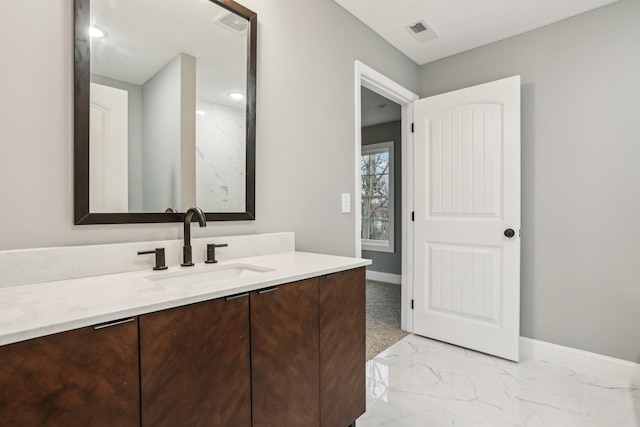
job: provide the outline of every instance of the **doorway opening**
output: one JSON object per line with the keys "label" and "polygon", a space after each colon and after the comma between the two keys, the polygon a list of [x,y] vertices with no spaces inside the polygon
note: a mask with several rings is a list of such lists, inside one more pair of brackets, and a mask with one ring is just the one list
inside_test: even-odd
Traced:
{"label": "doorway opening", "polygon": [[409,308],[413,293],[409,267],[411,256],[410,215],[412,204],[410,189],[411,173],[410,155],[412,103],[418,96],[367,66],[356,60],[356,186],[356,256],[374,260],[373,264],[367,268],[367,359],[373,357],[412,331],[412,319]]}
{"label": "doorway opening", "polygon": [[402,236],[400,231],[403,218],[401,214],[401,130],[402,126],[400,105],[365,87],[361,87],[361,160],[360,164],[361,182],[360,203],[362,250],[362,258],[372,259],[373,264],[367,267],[366,298],[367,342],[367,359],[374,357],[404,337],[408,333],[401,330],[401,248]]}

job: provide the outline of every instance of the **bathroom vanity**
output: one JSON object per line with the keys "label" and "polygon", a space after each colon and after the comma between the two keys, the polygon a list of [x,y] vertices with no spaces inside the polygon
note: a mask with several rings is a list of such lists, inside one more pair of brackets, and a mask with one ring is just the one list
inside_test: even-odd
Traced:
{"label": "bathroom vanity", "polygon": [[[9,309],[0,316],[0,419],[3,425],[30,426],[62,425],[175,426],[315,426],[338,427],[351,425],[365,410],[365,269],[368,260],[312,254],[293,251],[223,260],[215,267],[201,263],[187,273],[176,265],[163,272],[144,270],[0,288],[0,302]],[[236,277],[215,273],[233,270]]]}

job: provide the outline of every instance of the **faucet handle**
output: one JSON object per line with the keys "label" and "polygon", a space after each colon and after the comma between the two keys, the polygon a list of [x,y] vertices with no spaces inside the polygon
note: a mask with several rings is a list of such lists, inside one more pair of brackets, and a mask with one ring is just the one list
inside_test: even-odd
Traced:
{"label": "faucet handle", "polygon": [[155,250],[143,251],[138,251],[137,253],[138,255],[149,254],[155,254],[155,265],[152,270],[164,270],[168,268],[165,262],[165,248],[156,248]]}
{"label": "faucet handle", "polygon": [[207,244],[207,258],[204,263],[215,263],[219,262],[215,259],[215,249],[221,247],[226,247],[229,245],[227,244]]}

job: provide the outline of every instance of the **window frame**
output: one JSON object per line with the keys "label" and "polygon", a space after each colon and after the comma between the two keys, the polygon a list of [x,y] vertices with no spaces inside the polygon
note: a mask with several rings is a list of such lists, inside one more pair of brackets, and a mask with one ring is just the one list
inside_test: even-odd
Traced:
{"label": "window frame", "polygon": [[[389,240],[362,239],[362,228],[361,231],[361,236],[362,250],[390,253],[395,253],[395,199],[394,195],[395,191],[395,170],[394,141],[389,141],[372,144],[362,145],[360,163],[364,156],[388,151],[389,155],[389,215],[388,232]],[[362,217],[361,220],[362,227],[364,226],[366,219]],[[360,173],[360,180],[362,181],[362,171]],[[362,200],[363,198],[361,189],[360,194]],[[364,204],[361,200],[361,207]],[[359,214],[362,216],[362,210]],[[362,189],[362,183],[360,185]]]}

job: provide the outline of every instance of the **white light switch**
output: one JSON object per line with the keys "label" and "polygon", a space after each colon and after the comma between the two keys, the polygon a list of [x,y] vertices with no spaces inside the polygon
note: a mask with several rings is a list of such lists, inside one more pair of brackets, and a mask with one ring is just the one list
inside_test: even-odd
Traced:
{"label": "white light switch", "polygon": [[342,193],[342,213],[351,213],[351,205],[350,194],[348,193]]}

